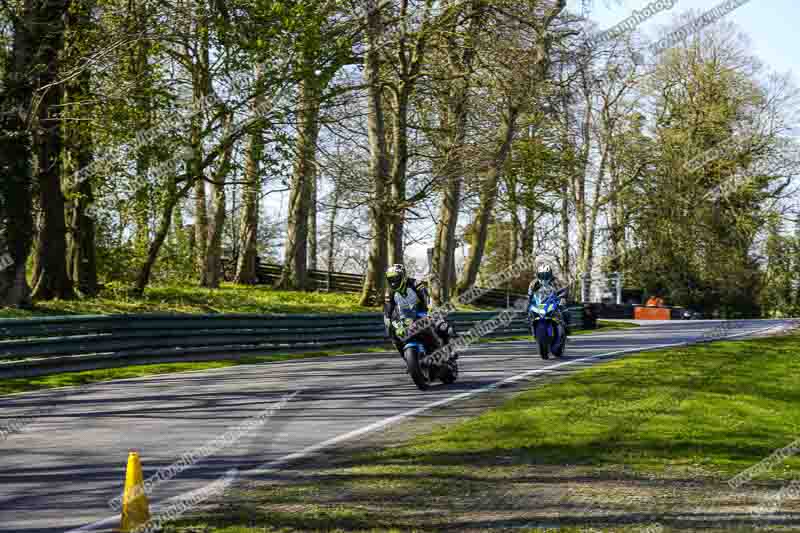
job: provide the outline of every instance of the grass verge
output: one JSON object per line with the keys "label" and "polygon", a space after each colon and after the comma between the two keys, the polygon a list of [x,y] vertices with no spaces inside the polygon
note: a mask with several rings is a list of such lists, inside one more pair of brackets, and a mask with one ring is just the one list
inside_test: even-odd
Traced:
{"label": "grass verge", "polygon": [[[208,289],[188,284],[162,285],[149,287],[141,297],[133,296],[128,286],[111,285],[104,289],[97,297],[71,300],[38,301],[32,309],[0,308],[0,318],[22,318],[40,316],[84,315],[132,313],[185,313],[202,314],[225,313],[347,313],[380,312],[382,307],[359,306],[360,293],[338,293],[287,291],[275,290],[266,285],[247,286],[224,283],[217,289]],[[455,305],[459,311],[477,311],[485,309],[469,305]]]}
{"label": "grass verge", "polygon": [[191,313],[200,314],[223,313],[350,313],[379,311],[378,307],[363,307],[358,304],[359,295],[352,293],[335,293],[288,291],[278,291],[265,286],[247,286],[223,283],[219,289],[207,289],[188,284],[155,286],[148,288],[142,297],[133,296],[127,286],[110,285],[94,298],[37,302],[32,310],[10,309],[0,309],[0,317],[9,318],[57,315],[136,313]]}
{"label": "grass verge", "polygon": [[[296,471],[294,481],[257,482],[235,489],[213,514],[199,515],[168,525],[166,532],[250,533],[312,531],[543,531],[587,531],[644,531],[754,531],[744,507],[769,487],[773,489],[800,475],[800,458],[793,456],[757,474],[753,481],[734,491],[724,481],[794,441],[800,434],[800,335],[744,340],[641,353],[578,372],[562,380],[521,392],[501,406],[465,421],[441,427],[396,446],[352,454],[315,470],[307,466]],[[793,526],[800,524],[798,502],[786,502],[781,511],[795,510]],[[770,527],[767,523],[765,531],[797,531]]]}

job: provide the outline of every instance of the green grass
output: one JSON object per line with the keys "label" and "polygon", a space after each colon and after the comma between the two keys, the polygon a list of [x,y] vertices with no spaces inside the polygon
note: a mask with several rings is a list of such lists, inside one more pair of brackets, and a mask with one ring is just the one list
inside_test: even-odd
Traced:
{"label": "green grass", "polygon": [[[111,285],[94,298],[45,301],[37,302],[32,310],[0,308],[0,318],[19,318],[39,316],[132,313],[188,313],[201,314],[224,313],[349,313],[380,312],[382,307],[367,307],[359,305],[360,294],[290,291],[275,290],[263,285],[248,286],[223,283],[219,289],[206,289],[190,284],[153,286],[148,288],[142,297],[132,296],[130,287]],[[458,311],[477,311],[485,309],[469,305],[456,305]]]}
{"label": "green grass", "polygon": [[[800,336],[761,340],[716,343],[676,350],[649,352],[588,369],[564,381],[527,391],[500,407],[466,423],[421,438],[401,449],[389,452],[384,458],[444,465],[462,461],[466,456],[477,461],[490,460],[498,454],[512,453],[519,461],[541,464],[625,465],[641,473],[681,472],[697,465],[720,476],[732,475],[800,436]],[[768,472],[767,478],[800,473],[800,457],[785,461],[781,472]]]}
{"label": "green grass", "polygon": [[350,313],[380,311],[378,307],[365,307],[358,305],[359,295],[354,293],[338,293],[283,291],[274,290],[266,286],[244,286],[225,283],[218,289],[206,289],[189,284],[181,285],[155,286],[147,289],[142,297],[132,296],[128,288],[112,286],[106,289],[96,298],[36,302],[34,310],[0,309],[0,317],[22,317],[52,315],[137,313],[167,312],[172,313]]}
{"label": "green grass", "polygon": [[[558,524],[559,531],[585,531],[589,525],[603,531],[641,531],[663,512],[671,514],[677,493],[692,514],[703,497],[723,493],[726,480],[800,437],[800,335],[728,342],[641,353],[580,371],[565,379],[521,392],[497,408],[462,422],[443,426],[398,446],[347,455],[315,473],[304,467],[298,480],[287,484],[264,484],[235,491],[225,505],[212,515],[191,516],[167,527],[166,532],[210,531],[224,533],[324,531],[453,530],[488,530],[487,524],[517,526],[516,531],[543,531],[523,524]],[[791,457],[757,476],[752,483],[772,482],[774,487],[800,475],[800,457]],[[581,509],[597,508],[622,512],[620,522],[586,515]],[[714,531],[753,531],[726,524]],[[685,527],[666,524],[663,531],[686,531]],[[643,493],[662,498],[654,504]],[[696,488],[688,489],[686,479]]]}

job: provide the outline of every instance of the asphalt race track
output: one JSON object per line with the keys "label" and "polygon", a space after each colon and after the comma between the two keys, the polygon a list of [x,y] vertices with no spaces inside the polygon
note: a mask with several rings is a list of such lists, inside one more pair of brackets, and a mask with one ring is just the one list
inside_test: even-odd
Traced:
{"label": "asphalt race track", "polygon": [[638,350],[698,341],[706,331],[738,336],[787,325],[790,321],[774,320],[737,321],[732,329],[720,328],[721,321],[680,321],[649,324],[636,329],[571,337],[564,359],[541,360],[532,342],[513,342],[478,345],[460,356],[460,381],[450,386],[438,384],[425,393],[415,388],[398,353],[372,354],[318,358],[107,382],[88,386],[6,396],[0,399],[0,428],[26,420],[23,432],[0,436],[0,531],[21,533],[106,530],[120,520],[107,502],[121,495],[129,449],[140,450],[145,478],[243,423],[263,414],[289,394],[300,392],[255,429],[167,481],[157,485],[149,497],[154,512],[170,498],[203,487],[235,467],[243,477],[275,473],[286,460],[303,457],[378,428],[488,390],[502,382],[522,386],[530,377],[542,378]]}

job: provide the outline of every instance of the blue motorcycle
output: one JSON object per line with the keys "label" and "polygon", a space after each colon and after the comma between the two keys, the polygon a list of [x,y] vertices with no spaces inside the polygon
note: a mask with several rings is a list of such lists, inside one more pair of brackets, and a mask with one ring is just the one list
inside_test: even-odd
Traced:
{"label": "blue motorcycle", "polygon": [[537,342],[541,358],[547,360],[551,353],[558,358],[563,356],[567,340],[566,326],[560,310],[560,302],[567,289],[554,290],[550,289],[542,289],[533,294],[528,312],[531,334]]}
{"label": "blue motorcycle", "polygon": [[[419,390],[427,390],[432,382],[438,379],[447,385],[455,382],[458,376],[458,368],[457,361],[453,358],[446,360],[441,357],[433,357],[437,350],[442,346],[433,330],[435,326],[422,329],[405,340],[403,354],[409,374]],[[415,321],[426,317],[428,313],[404,309],[402,313],[402,318],[393,322],[397,335],[401,338],[405,337],[406,332],[410,331]]]}

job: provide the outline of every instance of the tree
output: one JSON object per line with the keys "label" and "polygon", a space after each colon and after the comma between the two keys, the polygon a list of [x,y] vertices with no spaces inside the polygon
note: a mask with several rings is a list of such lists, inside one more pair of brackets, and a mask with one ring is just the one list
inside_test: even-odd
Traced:
{"label": "tree", "polygon": [[55,298],[70,299],[74,297],[73,284],[67,273],[67,259],[65,200],[62,190],[62,164],[61,151],[63,147],[61,108],[64,86],[59,80],[60,59],[64,49],[65,17],[70,4],[68,0],[51,0],[34,8],[36,14],[31,22],[42,28],[29,31],[38,33],[37,46],[44,49],[37,58],[43,68],[34,69],[34,97],[31,101],[31,108],[33,152],[37,162],[36,182],[38,189],[38,206],[42,214],[42,224],[37,247],[32,298],[46,300]]}
{"label": "tree", "polygon": [[[466,262],[463,276],[458,287],[459,292],[465,291],[475,283],[483,254],[490,215],[494,210],[503,171],[512,146],[520,115],[529,111],[528,106],[535,98],[537,91],[542,90],[549,71],[552,44],[555,37],[550,30],[550,26],[563,9],[563,5],[546,12],[540,22],[532,12],[498,20],[498,25],[504,32],[496,37],[500,47],[494,51],[492,63],[500,65],[501,74],[496,77],[500,102],[498,106],[501,117],[486,167],[479,176],[480,200],[473,223],[474,243]],[[532,21],[528,24],[516,29],[514,22],[521,19]],[[517,248],[517,239],[515,236],[513,250],[515,256]],[[512,57],[516,60],[504,61],[504,57]],[[518,232],[516,223],[513,228]],[[512,222],[517,220],[512,216]]]}
{"label": "tree", "polygon": [[294,9],[296,62],[293,66],[295,78],[298,84],[297,107],[297,131],[294,167],[290,189],[288,226],[285,247],[283,272],[276,283],[276,287],[305,290],[308,284],[309,242],[315,245],[317,235],[309,236],[309,222],[313,220],[313,231],[316,232],[316,210],[311,204],[315,195],[317,175],[316,153],[320,126],[320,113],[323,105],[331,96],[327,90],[329,83],[343,65],[351,62],[351,39],[342,34],[342,28],[335,23],[337,5],[312,2],[299,2]]}
{"label": "tree", "polygon": [[[257,127],[255,131],[249,135],[246,151],[245,178],[241,224],[239,252],[234,282],[238,284],[255,284],[259,281],[256,268],[258,224],[259,220],[259,196],[261,180],[260,167],[263,150],[262,129]],[[255,72],[257,83],[261,82],[264,70],[257,64]],[[259,93],[254,100],[254,108],[258,109],[264,102],[263,96]]]}
{"label": "tree", "polygon": [[466,136],[468,109],[472,79],[473,61],[475,57],[478,37],[481,30],[481,16],[489,9],[482,0],[472,0],[469,4],[447,5],[453,12],[440,40],[440,47],[444,62],[442,77],[449,80],[439,92],[439,138],[434,141],[438,160],[434,174],[442,191],[442,204],[433,247],[431,297],[435,304],[442,304],[450,298],[455,267],[456,228],[461,202],[464,148]]}
{"label": "tree", "polygon": [[[383,275],[389,261],[400,264],[403,260],[404,218],[406,210],[425,196],[430,187],[430,183],[409,196],[407,178],[409,159],[408,133],[412,99],[419,81],[434,23],[430,14],[432,2],[425,0],[420,22],[412,29],[408,20],[410,13],[408,0],[400,0],[396,36],[388,33],[383,9],[374,2],[369,4],[366,19],[366,32],[367,49],[364,60],[364,76],[367,87],[369,162],[372,190],[369,210],[372,239],[366,275],[361,297],[362,305],[382,301],[385,288]],[[386,67],[396,61],[394,77],[387,77],[383,72]]]}

